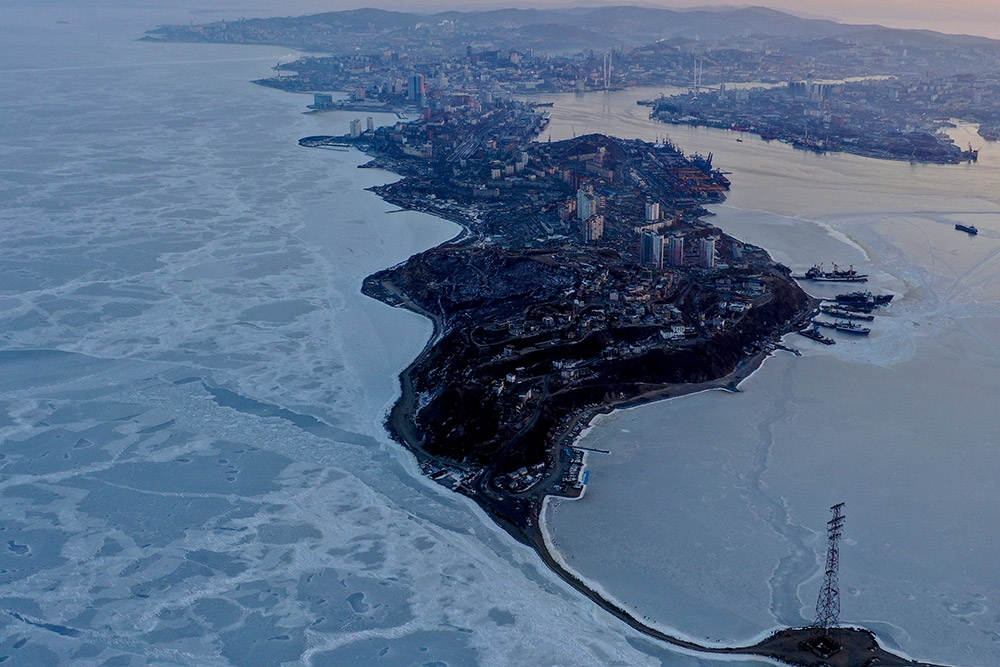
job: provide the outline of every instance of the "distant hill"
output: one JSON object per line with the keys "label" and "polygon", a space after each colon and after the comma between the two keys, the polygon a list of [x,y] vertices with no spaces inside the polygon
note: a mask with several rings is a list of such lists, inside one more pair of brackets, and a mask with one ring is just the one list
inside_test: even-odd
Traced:
{"label": "distant hill", "polygon": [[535,49],[551,53],[617,47],[636,47],[662,40],[686,39],[712,42],[744,37],[808,39],[830,37],[864,42],[901,43],[924,47],[981,45],[996,48],[997,42],[985,38],[947,35],[928,31],[894,29],[871,25],[850,25],[827,20],[803,18],[772,9],[755,7],[676,10],[631,6],[563,9],[502,9],[483,11],[449,11],[432,14],[368,9],[331,12],[299,17],[226,21],[194,26],[164,26],[148,32],[146,39],[279,44],[302,49],[338,53],[377,48],[373,38],[390,36],[422,43],[440,42],[442,51],[455,50],[471,42],[485,42],[499,49]]}
{"label": "distant hill", "polygon": [[619,43],[627,45],[641,45],[663,38],[699,36],[706,39],[721,39],[744,34],[747,30],[754,34],[777,36],[842,36],[850,27],[830,21],[799,18],[789,14],[761,7],[694,10],[683,11],[631,6],[618,6],[581,10],[499,10],[465,15],[461,20],[478,27],[527,26],[542,22],[550,24],[571,26],[590,31],[597,35],[613,35]]}

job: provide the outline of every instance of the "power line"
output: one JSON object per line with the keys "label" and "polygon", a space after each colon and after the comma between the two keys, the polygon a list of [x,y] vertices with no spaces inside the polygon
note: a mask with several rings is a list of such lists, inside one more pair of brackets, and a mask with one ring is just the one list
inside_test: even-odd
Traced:
{"label": "power line", "polygon": [[829,635],[831,629],[839,625],[840,603],[839,578],[839,544],[845,518],[843,511],[844,503],[840,503],[830,507],[834,517],[828,522],[828,543],[824,581],[817,600],[815,627],[824,630],[823,634]]}

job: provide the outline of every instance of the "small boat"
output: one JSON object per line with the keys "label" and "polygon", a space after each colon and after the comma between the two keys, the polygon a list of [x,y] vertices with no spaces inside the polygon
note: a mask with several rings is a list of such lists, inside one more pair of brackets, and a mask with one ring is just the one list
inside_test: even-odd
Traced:
{"label": "small boat", "polygon": [[973,225],[967,225],[956,223],[954,228],[959,231],[963,231],[971,235],[977,235],[979,230]]}

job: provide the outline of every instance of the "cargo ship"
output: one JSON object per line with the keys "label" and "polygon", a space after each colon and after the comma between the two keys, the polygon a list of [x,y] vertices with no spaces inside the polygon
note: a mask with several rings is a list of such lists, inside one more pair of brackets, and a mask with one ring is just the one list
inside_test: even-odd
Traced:
{"label": "cargo ship", "polygon": [[794,276],[793,277],[825,282],[867,282],[868,278],[867,274],[859,274],[852,266],[847,270],[842,270],[834,263],[832,271],[824,271],[821,264],[812,267],[802,276],[798,277]]}
{"label": "cargo ship", "polygon": [[978,235],[978,230],[975,226],[971,225],[967,225],[956,223],[955,228],[956,230],[965,232],[971,235]]}

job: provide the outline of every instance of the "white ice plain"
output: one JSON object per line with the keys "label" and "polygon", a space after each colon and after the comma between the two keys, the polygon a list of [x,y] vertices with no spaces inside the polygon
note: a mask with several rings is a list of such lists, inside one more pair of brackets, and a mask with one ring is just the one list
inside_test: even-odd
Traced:
{"label": "white ice plain", "polygon": [[510,541],[468,501],[424,481],[408,454],[389,441],[380,423],[397,390],[396,375],[419,351],[432,331],[427,321],[360,296],[362,277],[454,235],[456,227],[424,215],[396,214],[365,188],[392,176],[358,168],[362,155],[299,149],[299,136],[346,130],[350,115],[303,116],[304,98],[252,86],[287,49],[147,44],[132,40],[158,24],[205,19],[187,9],[80,3],[70,6],[14,6],[0,20],[0,41],[12,48],[2,74],[0,186],[4,236],[0,294],[0,659],[14,665],[343,665],[704,665],[664,650],[599,611],[545,570],[533,552]]}

